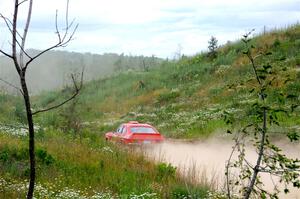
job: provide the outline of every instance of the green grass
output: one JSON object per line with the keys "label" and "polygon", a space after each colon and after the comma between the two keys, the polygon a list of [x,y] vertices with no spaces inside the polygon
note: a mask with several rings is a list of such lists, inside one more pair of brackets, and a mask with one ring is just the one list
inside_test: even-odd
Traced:
{"label": "green grass", "polygon": [[[43,186],[43,189],[50,190],[58,194],[64,188],[80,191],[87,196],[91,196],[96,192],[100,193],[105,192],[107,188],[110,192],[126,198],[131,194],[140,195],[146,193],[156,193],[159,198],[164,197],[176,198],[175,196],[178,190],[188,193],[188,189],[190,188],[197,192],[199,197],[204,197],[207,193],[208,187],[193,185],[186,186],[174,167],[164,164],[155,164],[148,161],[142,154],[134,152],[135,150],[130,147],[120,146],[105,142],[102,136],[98,134],[86,131],[81,138],[74,138],[69,134],[54,130],[48,130],[42,134],[37,134],[37,144],[36,148],[37,166],[37,184]],[[0,134],[0,172],[1,180],[5,179],[13,184],[24,183],[28,177],[29,172],[28,165],[27,137],[17,137],[5,134]],[[0,197],[2,198],[6,195],[14,196],[19,193],[15,190],[5,190],[5,185],[0,183]],[[36,195],[42,194],[38,189]],[[25,190],[21,193],[25,195]]]}
{"label": "green grass", "polygon": [[[256,97],[248,93],[252,83],[249,79],[253,76],[253,72],[246,57],[242,53],[244,44],[240,41],[228,43],[218,49],[218,55],[215,60],[210,60],[205,53],[189,57],[185,57],[178,61],[165,61],[159,66],[146,71],[128,71],[103,79],[87,82],[78,99],[78,104],[76,108],[78,112],[77,116],[83,121],[93,122],[93,128],[102,129],[102,134],[107,130],[115,128],[122,122],[133,120],[152,123],[163,133],[168,137],[205,137],[225,127],[220,123],[222,119],[221,114],[216,115],[216,111],[210,107],[217,107],[217,111],[226,110],[233,110],[237,119],[242,118],[248,104]],[[300,78],[300,70],[295,71],[300,65],[299,58],[300,46],[298,40],[300,29],[298,24],[287,29],[275,30],[263,35],[258,35],[253,38],[253,43],[259,51],[264,52],[272,51],[269,62],[275,67],[285,67],[293,80],[286,89],[280,84],[274,87],[274,91],[270,91],[270,95],[282,91],[292,89],[299,92]],[[54,104],[71,94],[69,89],[61,92],[44,93],[36,98],[34,108],[45,107]],[[64,111],[68,113],[68,107],[36,118],[39,124],[46,126],[61,127],[61,121],[67,119],[62,116]],[[278,100],[275,94],[272,99]],[[177,118],[179,113],[184,117]],[[296,120],[294,125],[300,125]],[[144,86],[139,86],[142,81]],[[209,116],[217,116],[212,118]]]}
{"label": "green grass", "polygon": [[6,93],[0,91],[0,123],[13,124],[18,122],[19,123],[23,123],[25,119],[25,111],[23,107],[23,103],[21,99],[19,97],[6,94]]}

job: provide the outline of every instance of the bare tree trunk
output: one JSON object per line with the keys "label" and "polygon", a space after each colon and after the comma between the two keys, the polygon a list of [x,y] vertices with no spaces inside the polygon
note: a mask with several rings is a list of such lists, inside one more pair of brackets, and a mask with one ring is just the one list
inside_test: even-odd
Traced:
{"label": "bare tree trunk", "polygon": [[30,166],[30,181],[27,195],[27,199],[32,199],[33,197],[34,188],[35,182],[35,178],[36,174],[35,169],[35,149],[34,132],[34,128],[33,117],[31,109],[30,97],[28,91],[24,73],[23,72],[20,76],[21,85],[23,93],[23,96],[25,104],[27,117],[28,126],[29,134],[29,146]]}
{"label": "bare tree trunk", "polygon": [[262,160],[262,159],[264,152],[265,140],[267,131],[266,126],[266,108],[264,108],[263,111],[263,126],[261,138],[259,149],[258,157],[257,162],[254,168],[253,175],[252,175],[250,183],[246,190],[246,192],[244,198],[245,199],[249,199],[250,197],[250,195],[253,190],[257,177],[257,176],[260,171],[260,167]]}
{"label": "bare tree trunk", "polygon": [[[31,107],[30,97],[27,86],[26,81],[26,71],[28,66],[36,59],[45,53],[56,48],[65,47],[73,38],[73,36],[78,26],[78,24],[75,26],[72,32],[69,32],[73,25],[73,21],[70,25],[68,21],[68,16],[69,0],[67,0],[66,17],[66,22],[64,32],[62,35],[58,28],[57,17],[57,11],[55,21],[56,29],[56,33],[58,41],[53,45],[33,56],[28,55],[25,50],[25,44],[30,23],[31,19],[32,12],[33,0],[24,0],[19,3],[19,0],[15,0],[14,5],[14,10],[13,19],[11,23],[10,19],[4,16],[0,12],[0,18],[3,19],[6,25],[12,36],[12,43],[11,41],[12,52],[11,54],[7,53],[0,49],[0,53],[11,59],[14,63],[15,68],[19,76],[21,85],[21,89],[9,83],[8,84],[20,91],[23,96],[25,105],[28,125],[29,137],[29,148],[30,170],[30,179],[29,186],[27,194],[27,199],[32,199],[33,197],[36,174],[35,165],[36,164],[35,157],[34,125],[33,119],[33,115],[43,112],[58,108],[63,105],[75,98],[78,94],[82,87],[83,77],[83,72],[82,70],[80,86],[77,84],[74,75],[71,75],[74,86],[74,93],[71,97],[56,105],[55,106],[32,112]],[[18,32],[17,28],[19,6],[28,1],[28,11],[24,31],[22,37]],[[28,60],[25,64],[24,55],[25,54]],[[16,57],[19,52],[19,59]],[[18,39],[22,41],[20,43]]]}

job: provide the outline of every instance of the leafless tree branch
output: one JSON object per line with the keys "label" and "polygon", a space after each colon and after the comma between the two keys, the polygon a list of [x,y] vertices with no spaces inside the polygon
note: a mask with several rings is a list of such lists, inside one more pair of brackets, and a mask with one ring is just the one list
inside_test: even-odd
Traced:
{"label": "leafless tree branch", "polygon": [[17,21],[18,15],[19,1],[17,0],[15,2],[13,18],[12,31],[12,58],[14,62],[15,67],[19,75],[21,74],[21,71],[20,66],[17,59],[17,50],[16,45],[17,37],[16,39],[17,29]]}
{"label": "leafless tree branch", "polygon": [[26,71],[29,64],[36,59],[45,53],[51,50],[56,48],[68,46],[66,45],[72,40],[75,33],[78,27],[78,23],[75,27],[70,34],[69,32],[73,25],[74,21],[74,19],[69,25],[69,14],[68,10],[69,6],[69,0],[67,1],[66,16],[66,25],[65,30],[63,36],[61,34],[58,28],[58,24],[57,19],[58,12],[56,10],[56,15],[55,24],[56,32],[58,39],[57,43],[44,50],[40,52],[36,55],[32,57],[31,56],[25,65],[22,70],[25,71]]}
{"label": "leafless tree branch", "polygon": [[[4,21],[7,27],[12,34],[12,28],[10,27],[14,25],[13,24],[10,19],[4,16],[0,13],[0,19],[1,17]],[[17,31],[17,35],[21,38],[22,38],[21,34]]]}
{"label": "leafless tree branch", "polygon": [[[29,26],[31,19],[32,8],[33,0],[30,0],[29,3],[27,18],[26,23],[23,34],[22,41],[21,45],[20,46],[21,49],[20,54],[20,66],[22,70],[24,66],[24,61],[23,57],[25,50],[25,44],[28,31]],[[30,56],[29,57],[30,59]]]}
{"label": "leafless tree branch", "polygon": [[39,113],[45,112],[58,108],[62,106],[76,97],[79,93],[82,88],[83,84],[83,81],[84,67],[81,73],[81,76],[79,85],[77,85],[76,80],[74,75],[72,73],[71,77],[73,84],[74,88],[74,92],[72,96],[60,103],[51,107],[44,109],[39,110],[32,113],[32,115],[35,115]]}
{"label": "leafless tree branch", "polygon": [[69,14],[69,0],[67,0],[66,15],[65,16],[66,30],[65,29],[66,33],[65,31],[66,34],[64,35],[67,35],[69,27],[68,23],[69,24],[68,18]]}
{"label": "leafless tree branch", "polygon": [[18,4],[19,6],[23,3],[27,2],[29,0],[24,0],[19,3]]}
{"label": "leafless tree branch", "polygon": [[228,199],[231,199],[230,181],[230,174],[229,169],[232,157],[233,157],[234,152],[235,152],[237,147],[239,143],[237,141],[236,143],[232,148],[232,150],[230,154],[229,158],[226,163],[225,167],[226,173],[226,181],[227,191],[227,195]]}
{"label": "leafless tree branch", "polygon": [[58,37],[58,41],[61,42],[61,38],[60,33],[58,27],[58,21],[57,23],[58,19],[58,10],[56,10],[55,24],[56,29],[56,33]]}
{"label": "leafless tree branch", "polygon": [[247,165],[247,166],[253,170],[254,170],[254,168],[252,164],[246,159],[244,159],[244,161]]}
{"label": "leafless tree branch", "polygon": [[274,190],[280,190],[278,188],[278,184],[276,184],[273,178],[272,174],[270,174],[270,178],[274,188]]}
{"label": "leafless tree branch", "polygon": [[24,70],[26,70],[29,64],[37,58],[44,54],[45,53],[53,49],[60,47],[64,47],[73,39],[73,35],[74,35],[78,26],[79,25],[77,25],[72,34],[69,38],[68,40],[59,42],[56,44],[42,51],[36,55],[30,58],[28,62],[25,65],[23,69]]}
{"label": "leafless tree branch", "polygon": [[0,53],[1,53],[6,56],[12,59],[13,58],[12,55],[9,54],[0,49]]}
{"label": "leafless tree branch", "polygon": [[23,96],[23,91],[19,88],[11,83],[1,78],[0,77],[0,81],[1,81],[13,88],[19,91],[19,93],[20,91]]}
{"label": "leafless tree branch", "polygon": [[[12,30],[11,26],[13,26],[13,24],[8,18],[4,16],[0,13],[0,19],[1,17],[4,21],[7,27],[11,34],[13,34],[13,30]],[[16,41],[16,42],[20,48],[20,60],[24,60],[22,59],[21,58],[21,53],[23,53],[29,58],[31,58],[31,56],[25,51],[24,46],[26,45],[21,45],[19,41],[18,40],[17,38]],[[24,39],[18,31],[16,29],[16,34],[17,34],[23,42]],[[12,56],[8,56],[8,54],[5,54],[5,56],[7,56],[12,59],[13,58]]]}
{"label": "leafless tree branch", "polygon": [[291,169],[285,168],[287,169],[279,169],[275,170],[271,169],[260,169],[260,172],[267,173],[271,174],[275,176],[279,176],[286,172],[291,172],[295,171],[300,172],[300,169]]}

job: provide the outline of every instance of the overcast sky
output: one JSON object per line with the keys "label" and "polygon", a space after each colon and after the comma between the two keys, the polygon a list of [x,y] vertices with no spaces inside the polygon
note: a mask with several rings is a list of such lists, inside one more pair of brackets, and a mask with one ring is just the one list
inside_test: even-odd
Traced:
{"label": "overcast sky", "polygon": [[[172,58],[175,52],[180,48],[182,53],[190,55],[207,49],[207,42],[212,35],[216,36],[220,44],[224,43],[229,40],[235,40],[240,38],[242,34],[251,29],[255,28],[257,33],[261,32],[265,25],[267,29],[284,27],[288,25],[293,24],[300,20],[300,0],[250,0],[246,1],[238,0],[137,0],[70,0],[70,19],[74,18],[79,25],[75,38],[65,50],[81,52],[88,52],[101,54],[110,52],[137,55],[154,55],[165,58],[166,57]],[[64,21],[64,14],[66,1],[62,0],[35,0],[34,4],[32,20],[28,37],[27,48],[32,48],[41,49],[45,48],[55,41],[55,15],[56,9],[58,9],[61,23]],[[0,12],[9,17],[12,17],[14,0],[0,0]],[[0,27],[0,48],[6,48],[9,44],[10,36],[4,31],[5,25],[1,20]],[[20,31],[21,29],[25,14],[19,17]],[[26,3],[22,5],[26,9]]]}

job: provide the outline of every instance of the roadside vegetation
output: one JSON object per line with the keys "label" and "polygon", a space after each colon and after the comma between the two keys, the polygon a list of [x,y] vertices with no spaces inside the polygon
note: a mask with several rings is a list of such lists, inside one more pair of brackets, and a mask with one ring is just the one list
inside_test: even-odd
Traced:
{"label": "roadside vegetation", "polygon": [[[37,163],[37,187],[35,193],[35,198],[127,198],[181,198],[192,194],[199,197],[205,197],[209,193],[210,187],[193,184],[183,179],[177,172],[175,167],[162,163],[155,164],[147,160],[143,154],[134,152],[133,148],[126,148],[106,142],[98,135],[85,129],[81,138],[75,138],[70,134],[52,129],[43,130],[41,129],[37,131],[37,147],[36,151]],[[23,135],[0,132],[0,198],[23,198],[27,190],[29,170],[28,162],[27,137]]]}
{"label": "roadside vegetation", "polygon": [[[116,128],[120,123],[132,120],[154,124],[163,135],[172,138],[204,138],[214,135],[222,135],[226,132],[227,126],[224,116],[229,113],[234,121],[233,130],[248,123],[248,115],[252,113],[249,107],[257,97],[248,92],[250,87],[247,81],[252,74],[248,59],[243,54],[243,45],[241,41],[236,41],[217,48],[213,57],[204,52],[191,57],[182,56],[179,60],[164,60],[156,67],[138,68],[121,71],[112,76],[86,82],[78,98],[59,110],[55,110],[34,118],[37,124],[36,135],[37,148],[36,152],[37,160],[37,188],[35,193],[37,198],[170,198],[196,197],[201,198],[219,198],[226,197],[214,192],[214,188],[208,184],[198,184],[182,177],[174,166],[161,163],[150,163],[143,154],[136,153],[130,148],[121,147],[104,141],[103,137],[104,133]],[[26,192],[26,185],[29,172],[26,131],[22,130],[25,119],[25,113],[22,102],[17,96],[10,96],[5,93],[0,93],[0,198],[23,198]],[[284,87],[279,83],[273,86],[269,94],[276,96],[283,91],[300,91],[300,25],[293,25],[287,29],[275,30],[265,34],[256,36],[252,39],[258,50],[274,52],[270,57],[273,66],[282,67],[292,80]],[[33,97],[33,110],[49,107],[68,97],[73,90],[67,86],[63,90],[46,92]],[[277,114],[278,120],[281,124],[280,128],[271,126],[273,136],[279,136],[288,129],[300,134],[300,127],[299,108],[294,107],[294,112],[287,117],[282,113]],[[280,98],[269,98],[280,103]]]}

